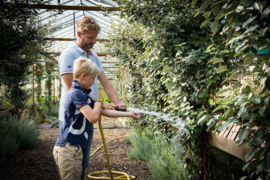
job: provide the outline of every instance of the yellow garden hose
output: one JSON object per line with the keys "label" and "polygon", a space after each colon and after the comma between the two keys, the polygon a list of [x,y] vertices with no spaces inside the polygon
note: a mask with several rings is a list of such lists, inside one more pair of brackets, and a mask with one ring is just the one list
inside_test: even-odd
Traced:
{"label": "yellow garden hose", "polygon": [[[87,176],[91,179],[103,179],[120,180],[131,180],[135,179],[135,176],[129,175],[123,172],[113,171],[111,169],[109,157],[108,155],[107,144],[108,143],[116,139],[111,140],[106,143],[104,135],[102,128],[101,119],[101,115],[99,118],[99,128],[98,128],[101,134],[104,148],[106,156],[108,168],[108,171],[99,171],[92,173],[91,173]],[[97,177],[91,175],[103,173],[107,173],[109,172],[110,177]],[[121,174],[123,174],[122,175],[115,178],[114,179],[112,173]],[[97,151],[103,146],[101,146],[91,154],[90,157]],[[118,139],[122,138],[125,136],[120,136],[122,137],[115,138]],[[110,136],[114,136],[116,135],[112,135]]]}

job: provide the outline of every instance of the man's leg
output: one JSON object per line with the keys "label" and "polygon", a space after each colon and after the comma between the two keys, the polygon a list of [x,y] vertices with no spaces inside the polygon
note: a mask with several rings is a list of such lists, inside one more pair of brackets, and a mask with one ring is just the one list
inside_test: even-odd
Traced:
{"label": "man's leg", "polygon": [[81,180],[84,180],[85,176],[85,170],[88,166],[89,162],[89,158],[91,150],[91,146],[94,132],[93,125],[94,124],[90,123],[89,132],[89,134],[86,146],[87,147],[83,148],[83,156],[82,167],[82,171]]}
{"label": "man's leg", "polygon": [[58,118],[59,124],[59,130],[61,130],[62,125],[62,121],[59,119]]}

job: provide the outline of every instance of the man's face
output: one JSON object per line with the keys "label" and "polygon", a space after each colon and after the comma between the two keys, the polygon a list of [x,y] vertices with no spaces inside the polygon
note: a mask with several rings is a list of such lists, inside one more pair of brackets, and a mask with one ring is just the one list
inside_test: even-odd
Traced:
{"label": "man's face", "polygon": [[81,47],[84,49],[89,49],[93,48],[93,47],[96,42],[96,41],[98,34],[96,30],[89,29],[83,34],[81,34]]}

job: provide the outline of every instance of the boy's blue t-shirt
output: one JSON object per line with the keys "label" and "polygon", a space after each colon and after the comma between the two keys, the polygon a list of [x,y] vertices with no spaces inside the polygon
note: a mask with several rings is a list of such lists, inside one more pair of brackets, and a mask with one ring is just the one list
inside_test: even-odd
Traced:
{"label": "boy's blue t-shirt", "polygon": [[82,88],[77,80],[73,80],[71,89],[69,91],[66,95],[65,98],[66,98],[64,106],[65,112],[64,120],[62,126],[62,128],[58,137],[55,145],[58,146],[64,146],[67,142],[72,145],[78,145],[82,147],[83,149],[86,145],[86,141],[88,138],[88,131],[90,123],[84,116],[80,111],[79,108],[85,105],[89,105],[93,109],[95,101],[87,94],[89,94],[91,90],[86,90]]}

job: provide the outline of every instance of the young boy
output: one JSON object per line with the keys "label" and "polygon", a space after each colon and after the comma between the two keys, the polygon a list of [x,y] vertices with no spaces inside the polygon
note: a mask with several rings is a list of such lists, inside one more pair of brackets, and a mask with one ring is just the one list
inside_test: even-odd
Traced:
{"label": "young boy", "polygon": [[88,130],[90,123],[97,123],[100,114],[111,117],[131,117],[137,120],[141,115],[138,113],[128,112],[124,112],[108,110],[102,108],[102,102],[95,102],[88,94],[91,92],[90,87],[94,84],[94,80],[96,76],[100,71],[97,67],[91,60],[82,57],[74,61],[73,74],[74,78],[71,89],[69,91],[66,96],[65,111],[65,118],[63,122],[62,128],[56,142],[55,146],[53,150],[53,154],[57,167],[61,180],[67,179],[68,180],[78,180],[81,178],[82,168],[82,159],[83,157],[82,150],[85,146],[88,138]]}

